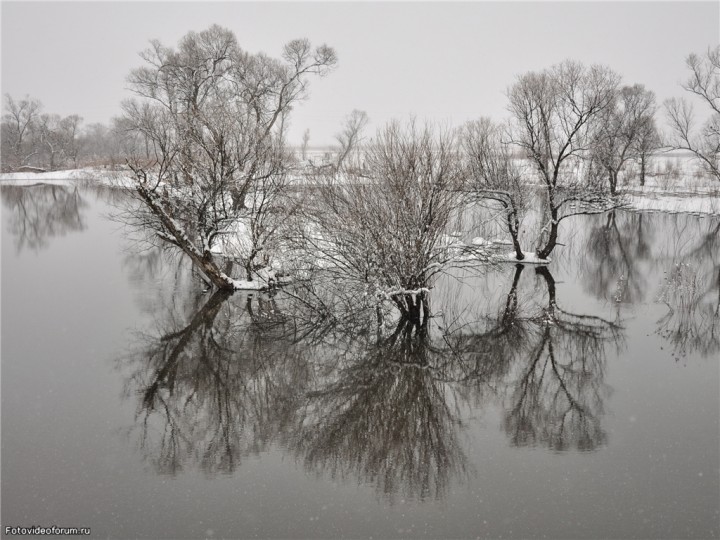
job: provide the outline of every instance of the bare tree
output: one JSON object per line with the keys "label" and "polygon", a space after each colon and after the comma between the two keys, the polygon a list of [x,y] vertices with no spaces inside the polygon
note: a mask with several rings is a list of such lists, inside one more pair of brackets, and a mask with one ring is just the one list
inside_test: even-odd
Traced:
{"label": "bare tree", "polygon": [[64,145],[63,134],[60,126],[61,120],[60,116],[55,114],[44,114],[40,116],[39,127],[40,138],[44,152],[47,156],[48,169],[52,171],[56,169],[58,159],[62,152]]}
{"label": "bare tree", "polygon": [[55,114],[42,114],[39,119],[38,131],[44,153],[47,157],[47,165],[49,170],[54,170],[63,165],[68,157],[76,166],[79,149],[79,127],[82,121],[81,116],[73,115],[63,118]]}
{"label": "bare tree", "polygon": [[495,124],[488,118],[480,118],[479,120],[468,122],[461,131],[461,145],[468,170],[468,189],[481,200],[489,200],[498,203],[502,208],[507,229],[510,234],[517,259],[522,261],[525,257],[519,242],[519,230],[521,221],[528,202],[527,189],[524,185],[520,169],[514,161],[506,143],[502,140],[503,128],[499,125]]}
{"label": "bare tree", "polygon": [[640,185],[644,187],[646,178],[648,158],[657,150],[662,147],[662,141],[654,119],[655,118],[647,118],[639,127],[638,135],[636,143],[636,158],[640,164]]}
{"label": "bare tree", "polygon": [[340,280],[348,276],[368,286],[371,294],[392,300],[404,316],[417,319],[428,315],[427,292],[434,276],[446,268],[453,256],[443,238],[451,221],[458,211],[461,195],[458,189],[464,185],[465,171],[459,159],[455,134],[449,131],[438,131],[428,126],[420,128],[412,121],[406,127],[394,122],[381,129],[362,153],[365,169],[362,173],[353,169],[328,173],[321,177],[316,206],[308,217],[312,233],[305,236],[307,250],[323,258],[325,273],[335,273]]}
{"label": "bare tree", "polygon": [[[129,82],[138,99],[124,103],[126,126],[149,142],[150,161],[137,158],[129,162],[136,180],[135,191],[142,204],[142,211],[135,213],[134,220],[161,241],[183,251],[216,287],[227,289],[241,286],[222,269],[213,254],[223,236],[238,235],[240,223],[251,230],[260,212],[270,212],[273,206],[267,198],[272,191],[264,191],[269,183],[275,186],[284,181],[288,155],[284,145],[282,124],[293,105],[306,96],[309,75],[326,75],[336,64],[335,51],[324,45],[313,49],[307,40],[294,40],[285,45],[281,61],[262,54],[252,55],[239,48],[234,33],[217,25],[198,33],[190,32],[180,42],[177,49],[165,47],[155,40],[142,56],[147,66],[134,70],[129,77]],[[242,266],[253,269],[254,261],[244,260]],[[257,253],[265,247],[255,245],[250,253]],[[256,205],[258,198],[264,200],[261,206]]]}
{"label": "bare tree", "polygon": [[310,137],[310,130],[306,129],[303,134],[301,148],[301,155],[303,160],[307,160],[307,153]]}
{"label": "bare tree", "polygon": [[710,109],[710,116],[701,128],[697,129],[692,105],[686,100],[674,98],[666,101],[665,106],[671,133],[669,144],[673,149],[690,151],[699,159],[707,173],[712,177],[720,181],[720,164],[718,160],[720,156],[720,46],[709,50],[704,58],[692,53],[686,58],[686,65],[692,73],[682,88],[699,97]]}
{"label": "bare tree", "polygon": [[360,144],[363,140],[363,132],[369,120],[366,112],[358,110],[353,110],[344,120],[342,131],[335,136],[339,144],[337,155],[336,165],[337,169],[341,169],[350,156],[359,149]]}
{"label": "bare tree", "polygon": [[653,118],[655,111],[655,96],[653,92],[645,89],[644,85],[636,84],[632,86],[624,86],[618,92],[613,106],[607,109],[604,116],[599,124],[598,139],[593,152],[607,173],[611,195],[617,194],[618,176],[627,162],[639,156],[641,151],[641,143],[647,144],[650,140],[649,126],[653,125]]}
{"label": "bare tree", "polygon": [[9,94],[5,94],[5,107],[6,111],[2,118],[2,140],[3,168],[15,169],[27,165],[32,157],[40,151],[36,143],[34,135],[42,106],[40,102],[27,96],[23,100],[15,101]]}
{"label": "bare tree", "polygon": [[[579,173],[597,135],[599,119],[613,104],[619,76],[607,67],[595,65],[588,68],[574,61],[566,61],[541,72],[531,72],[520,76],[508,92],[509,108],[514,121],[511,132],[512,142],[519,147],[531,162],[546,192],[547,234],[545,242],[537,251],[538,258],[547,258],[556,246],[560,221],[572,215],[604,211],[611,203],[599,186],[590,186],[586,175]],[[564,207],[575,202],[576,210],[564,212]]]}
{"label": "bare tree", "polygon": [[78,115],[74,114],[64,118],[62,122],[62,127],[65,133],[66,147],[65,145],[64,153],[71,163],[73,167],[77,167],[79,155],[83,147],[83,140],[81,136],[80,129],[83,119]]}

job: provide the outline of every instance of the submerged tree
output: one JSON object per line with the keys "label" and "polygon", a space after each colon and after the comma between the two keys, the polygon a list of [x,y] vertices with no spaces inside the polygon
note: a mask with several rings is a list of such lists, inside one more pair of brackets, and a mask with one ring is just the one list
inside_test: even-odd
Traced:
{"label": "submerged tree", "polygon": [[509,90],[509,109],[513,118],[512,141],[532,164],[545,191],[546,203],[546,240],[537,250],[538,257],[544,259],[551,254],[558,242],[559,225],[562,220],[577,214],[604,212],[615,204],[606,194],[596,178],[590,177],[582,172],[584,160],[588,158],[599,130],[599,121],[613,104],[620,77],[607,67],[595,65],[588,68],[576,62],[566,61],[541,72],[531,72],[521,76]]}
{"label": "submerged tree", "polygon": [[139,156],[129,162],[135,177],[134,190],[141,204],[133,220],[161,242],[184,252],[217,288],[230,289],[242,286],[228,275],[214,253],[225,249],[224,238],[243,236],[236,244],[235,255],[245,269],[248,282],[256,278],[256,268],[268,263],[268,257],[258,265],[256,257],[268,250],[277,223],[270,223],[270,214],[288,213],[288,202],[279,200],[287,183],[288,152],[285,147],[282,125],[294,105],[306,96],[309,76],[326,74],[337,64],[334,50],[324,45],[313,49],[307,40],[290,41],[283,49],[282,59],[274,59],[262,54],[250,54],[240,48],[233,33],[216,25],[204,31],[187,33],[175,50],[153,40],[150,49],[141,54],[147,65],[131,72],[128,82],[138,98],[124,104],[126,128],[142,135],[149,145],[150,161]]}
{"label": "submerged tree", "polygon": [[350,278],[367,285],[371,294],[392,300],[404,315],[418,319],[428,314],[427,291],[434,277],[445,269],[454,255],[444,241],[449,226],[459,211],[461,199],[459,189],[464,183],[465,170],[457,158],[456,136],[450,131],[437,131],[429,126],[419,127],[413,121],[405,127],[394,121],[379,131],[372,142],[362,152],[364,169],[345,168],[320,175],[316,203],[308,212],[308,233],[304,233],[305,249],[323,259],[324,272],[336,274],[339,279]]}
{"label": "submerged tree", "polygon": [[521,222],[528,203],[527,187],[523,182],[521,171],[513,159],[507,145],[502,140],[502,127],[493,123],[489,118],[480,118],[479,120],[468,122],[461,131],[461,144],[463,155],[468,171],[468,182],[467,189],[480,200],[488,200],[496,202],[501,206],[506,227],[510,234],[517,259],[522,261],[525,257],[519,242],[519,231]]}
{"label": "submerged tree", "polygon": [[673,149],[690,151],[697,157],[706,172],[712,177],[720,181],[720,47],[708,50],[704,58],[692,53],[686,58],[686,65],[692,73],[683,86],[685,90],[697,96],[710,108],[709,117],[701,128],[697,129],[692,105],[684,99],[670,99],[665,104],[667,116],[671,130],[669,144]]}

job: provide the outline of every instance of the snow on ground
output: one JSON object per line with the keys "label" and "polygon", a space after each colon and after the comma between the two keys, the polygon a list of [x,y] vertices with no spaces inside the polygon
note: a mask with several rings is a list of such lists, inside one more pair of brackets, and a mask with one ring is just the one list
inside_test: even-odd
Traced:
{"label": "snow on ground", "polygon": [[648,169],[645,185],[640,187],[637,166],[629,172],[629,177],[633,179],[621,188],[631,209],[644,212],[688,213],[696,215],[720,215],[720,183],[703,172],[697,160],[690,155],[679,153],[670,153],[654,156]]}
{"label": "snow on ground", "polygon": [[636,184],[623,187],[623,194],[630,208],[637,211],[648,212],[686,213],[697,215],[720,215],[720,182],[706,177],[700,177],[688,174],[673,178],[669,182],[667,178],[660,176],[649,176],[645,185],[641,186]]}
{"label": "snow on ground", "polygon": [[524,260],[517,260],[515,252],[507,253],[495,256],[494,261],[503,262],[525,264],[529,264],[546,265],[552,262],[552,258],[543,259],[538,257],[536,253],[532,252],[523,251],[524,256]]}
{"label": "snow on ground", "polygon": [[26,172],[4,173],[0,174],[0,181],[6,182],[25,181],[32,181],[35,183],[49,181],[72,180],[82,180],[91,179],[95,171],[91,169],[74,169],[68,170],[34,173],[36,172]]}
{"label": "snow on ground", "polygon": [[720,215],[720,195],[683,195],[651,193],[633,193],[626,195],[627,202],[631,209],[643,212],[686,213],[699,216],[710,215]]}
{"label": "snow on ground", "polygon": [[130,175],[130,171],[118,171],[101,168],[87,168],[83,169],[75,169],[37,173],[29,172],[0,173],[0,184],[5,185],[17,185],[24,186],[34,185],[42,183],[57,185],[71,185],[79,181],[83,181],[92,182],[106,186],[125,187],[132,187],[133,181]]}

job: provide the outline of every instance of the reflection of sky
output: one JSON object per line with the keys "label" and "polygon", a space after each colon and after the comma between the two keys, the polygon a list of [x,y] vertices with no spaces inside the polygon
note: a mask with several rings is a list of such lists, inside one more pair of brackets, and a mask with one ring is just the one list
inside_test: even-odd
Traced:
{"label": "reflection of sky", "polygon": [[[137,399],[126,398],[127,354],[137,343],[137,330],[152,334],[162,313],[150,316],[151,301],[141,305],[134,299],[139,292],[166,308],[176,306],[178,325],[192,315],[187,291],[176,289],[175,274],[168,268],[153,278],[129,267],[118,227],[99,216],[109,208],[89,194],[85,231],[52,239],[44,251],[15,253],[12,234],[3,226],[2,280],[3,512],[6,522],[58,523],[92,527],[94,534],[123,537],[203,536],[210,530],[216,536],[366,536],[467,537],[471,535],[533,537],[541,531],[549,537],[704,536],[717,525],[718,491],[718,363],[690,352],[683,362],[676,362],[654,328],[665,307],[653,302],[667,264],[673,262],[673,232],[706,226],[707,221],[662,215],[653,221],[655,236],[652,253],[662,255],[662,264],[642,269],[651,288],[646,305],[619,306],[627,338],[620,356],[608,353],[604,383],[613,390],[606,400],[602,426],[608,435],[607,445],[594,453],[555,453],[534,448],[511,448],[503,426],[504,408],[494,400],[464,402],[457,412],[464,425],[458,436],[472,473],[465,481],[453,483],[445,498],[438,501],[397,500],[391,506],[368,484],[359,485],[352,475],[334,481],[308,472],[286,449],[272,443],[266,452],[244,458],[234,475],[209,478],[192,465],[174,478],[155,474],[127,432],[136,420]],[[461,283],[450,278],[433,289],[433,311],[441,312],[444,302],[460,301],[480,314],[498,311],[512,282],[512,268]],[[595,298],[579,280],[592,279],[591,268],[576,263],[564,268],[551,264],[559,306],[569,311],[615,318],[618,307],[609,301]],[[536,279],[532,266],[522,272],[520,297],[529,301]],[[565,250],[583,249],[582,237]]]}

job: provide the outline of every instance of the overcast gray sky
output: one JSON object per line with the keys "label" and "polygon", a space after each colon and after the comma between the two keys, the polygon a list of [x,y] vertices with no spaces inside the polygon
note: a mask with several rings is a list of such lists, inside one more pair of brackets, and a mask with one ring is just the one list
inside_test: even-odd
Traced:
{"label": "overcast gray sky", "polygon": [[330,144],[344,116],[355,108],[367,111],[374,126],[413,114],[420,118],[456,124],[483,115],[504,118],[506,100],[504,92],[518,74],[572,58],[588,63],[605,63],[623,75],[624,83],[640,82],[656,92],[659,100],[683,94],[678,84],[686,75],[683,61],[689,52],[701,52],[720,43],[720,2],[543,2],[387,3],[223,2],[1,2],[2,29],[2,92],[18,97],[28,94],[42,101],[46,111],[65,115],[78,113],[88,122],[106,122],[119,112],[119,102],[130,95],[124,80],[130,70],[142,64],[138,54],[153,37],[173,46],[189,30],[202,30],[215,22],[232,29],[244,49],[278,56],[284,43],[299,36],[335,47],[340,67],[328,77],[312,81],[310,99],[298,107],[291,118],[290,140],[298,144],[305,128],[311,131],[311,145]]}

